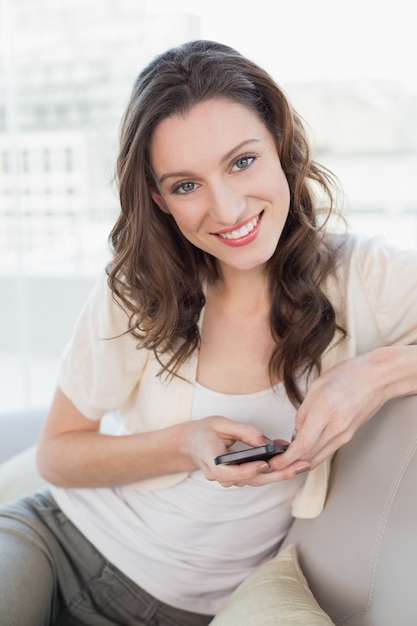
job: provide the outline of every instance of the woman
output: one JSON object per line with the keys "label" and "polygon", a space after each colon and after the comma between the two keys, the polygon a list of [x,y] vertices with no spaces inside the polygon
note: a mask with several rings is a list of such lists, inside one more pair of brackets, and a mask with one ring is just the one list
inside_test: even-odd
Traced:
{"label": "woman", "polygon": [[[313,518],[324,506],[329,458],[387,399],[417,392],[417,305],[412,295],[417,285],[417,254],[385,248],[382,243],[328,233],[325,226],[334,206],[332,175],[311,160],[303,126],[281,90],[265,72],[230,48],[214,42],[195,41],[162,54],[146,67],[137,80],[123,121],[117,171],[122,211],[111,233],[113,259],[91,295],[63,357],[58,388],[39,444],[38,461],[41,473],[52,485],[50,490],[2,508],[0,515],[0,577],[14,582],[6,594],[1,583],[0,608],[11,624],[208,624],[235,587],[257,567],[276,553],[294,515]],[[286,452],[272,458],[235,465],[214,464],[214,458],[234,449],[293,439]],[[112,410],[120,411],[121,427],[117,437],[100,433],[101,417]]]}

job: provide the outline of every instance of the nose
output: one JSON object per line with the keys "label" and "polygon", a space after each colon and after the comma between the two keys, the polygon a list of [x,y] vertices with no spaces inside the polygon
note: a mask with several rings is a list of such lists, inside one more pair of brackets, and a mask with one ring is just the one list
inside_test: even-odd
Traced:
{"label": "nose", "polygon": [[209,202],[209,213],[211,218],[218,223],[227,226],[236,224],[239,220],[240,216],[244,214],[246,201],[245,196],[236,186],[226,181],[224,181],[215,185],[211,190]]}

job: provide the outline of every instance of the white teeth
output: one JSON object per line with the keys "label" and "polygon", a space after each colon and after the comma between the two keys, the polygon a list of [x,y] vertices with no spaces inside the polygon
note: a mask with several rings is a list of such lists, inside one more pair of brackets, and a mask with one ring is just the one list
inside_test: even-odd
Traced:
{"label": "white teeth", "polygon": [[218,233],[222,238],[235,240],[243,237],[249,234],[256,226],[259,220],[259,215],[239,229],[228,233]]}

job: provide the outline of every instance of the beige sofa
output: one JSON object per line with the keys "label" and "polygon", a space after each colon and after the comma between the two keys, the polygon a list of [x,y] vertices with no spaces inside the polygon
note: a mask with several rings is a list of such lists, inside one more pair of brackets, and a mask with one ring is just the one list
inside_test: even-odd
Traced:
{"label": "beige sofa", "polygon": [[[417,626],[417,395],[391,401],[338,452],[333,462],[331,482],[326,506],[322,515],[314,520],[295,520],[280,554],[243,583],[213,622],[213,626],[308,626],[327,624],[358,626]],[[34,488],[36,480],[33,449],[0,465],[0,500]]]}

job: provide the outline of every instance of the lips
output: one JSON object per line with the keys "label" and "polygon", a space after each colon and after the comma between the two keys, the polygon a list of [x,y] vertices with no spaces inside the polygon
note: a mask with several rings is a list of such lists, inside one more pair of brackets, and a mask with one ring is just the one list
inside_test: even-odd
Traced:
{"label": "lips", "polygon": [[259,224],[263,213],[260,214],[252,218],[238,228],[226,230],[214,234],[229,245],[243,245],[253,240],[256,236],[259,230]]}

